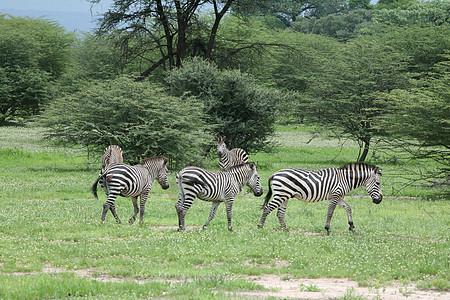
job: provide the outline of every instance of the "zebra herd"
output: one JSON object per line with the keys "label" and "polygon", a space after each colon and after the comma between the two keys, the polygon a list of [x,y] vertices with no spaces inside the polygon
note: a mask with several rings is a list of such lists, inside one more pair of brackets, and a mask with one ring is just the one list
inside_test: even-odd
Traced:
{"label": "zebra herd", "polygon": [[[278,208],[277,216],[282,229],[288,231],[284,219],[288,201],[292,197],[308,202],[315,202],[329,200],[328,211],[325,229],[330,234],[330,223],[336,205],[343,207],[347,213],[350,232],[355,230],[350,207],[343,199],[347,192],[364,185],[374,203],[379,204],[382,200],[382,194],[380,182],[381,169],[377,166],[364,163],[351,163],[338,168],[331,168],[320,170],[282,169],[271,175],[268,181],[269,189],[262,207],[263,212],[257,227],[262,228],[269,213]],[[176,179],[179,192],[179,198],[175,206],[179,221],[178,230],[185,230],[185,215],[196,197],[202,200],[212,202],[210,215],[203,227],[207,227],[213,218],[220,203],[225,202],[229,230],[232,230],[231,219],[233,202],[236,196],[246,184],[251,189],[256,197],[262,196],[263,190],[255,162],[248,162],[248,155],[243,149],[237,148],[228,150],[224,138],[219,136],[217,142],[217,149],[220,171],[211,171],[192,166],[184,168],[177,174]],[[97,184],[101,185],[107,195],[107,199],[103,206],[102,223],[109,209],[119,224],[121,222],[115,211],[115,201],[118,196],[131,197],[134,208],[134,214],[129,220],[130,224],[134,223],[139,212],[142,224],[146,201],[155,179],[163,189],[169,188],[167,175],[168,171],[167,164],[168,160],[164,157],[158,156],[145,159],[141,164],[130,166],[123,163],[122,151],[119,146],[111,145],[105,149],[102,159],[102,170],[92,187],[92,192],[97,199]],[[140,202],[138,207],[137,200],[140,196]]]}

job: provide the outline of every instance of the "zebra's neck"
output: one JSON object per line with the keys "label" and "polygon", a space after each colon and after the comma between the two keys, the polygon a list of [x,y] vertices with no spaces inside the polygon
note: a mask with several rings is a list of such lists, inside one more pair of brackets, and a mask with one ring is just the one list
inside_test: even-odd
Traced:
{"label": "zebra's neck", "polygon": [[242,166],[234,167],[233,167],[227,171],[226,172],[230,174],[235,180],[239,185],[240,188],[247,184],[248,180],[250,179],[249,170],[247,165],[240,165]]}
{"label": "zebra's neck", "polygon": [[369,176],[369,172],[367,170],[354,168],[348,168],[350,169],[345,169],[341,170],[343,182],[345,183],[346,188],[346,192],[348,192],[361,186],[365,185],[365,183]]}

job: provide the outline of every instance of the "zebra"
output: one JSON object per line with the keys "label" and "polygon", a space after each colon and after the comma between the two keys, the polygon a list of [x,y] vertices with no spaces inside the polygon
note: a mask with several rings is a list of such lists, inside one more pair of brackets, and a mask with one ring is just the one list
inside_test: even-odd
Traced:
{"label": "zebra", "polygon": [[[272,210],[278,208],[277,216],[283,230],[288,231],[284,221],[284,217],[289,199],[293,197],[306,202],[316,202],[328,199],[329,201],[327,219],[325,227],[328,235],[330,234],[330,223],[336,204],[342,207],[346,210],[348,217],[349,230],[354,231],[355,229],[352,218],[350,206],[343,200],[344,196],[350,191],[361,186],[365,186],[367,191],[375,204],[379,204],[382,200],[382,193],[379,176],[381,175],[381,169],[377,166],[365,163],[350,163],[338,168],[331,168],[313,171],[311,170],[287,169],[280,170],[274,173],[268,180],[269,190],[263,205],[263,212],[258,225],[259,229],[263,227],[267,216]],[[269,203],[272,193],[273,188],[273,200]]]}
{"label": "zebra", "polygon": [[[109,165],[123,163],[123,154],[122,150],[119,146],[115,145],[111,145],[106,148],[105,148],[103,156],[101,161],[102,169],[100,173],[100,175],[104,172]],[[103,180],[103,178],[102,177],[99,181],[100,185],[105,191],[107,193]]]}
{"label": "zebra", "polygon": [[[115,211],[115,201],[118,196],[131,197],[134,208],[134,215],[129,219],[129,223],[133,224],[136,219],[137,214],[140,212],[140,222],[143,223],[143,218],[146,202],[154,180],[158,182],[163,189],[168,189],[169,185],[167,175],[168,171],[167,166],[168,161],[165,157],[159,156],[144,159],[142,163],[134,166],[130,166],[125,164],[113,164],[106,168],[104,172],[97,178],[91,189],[95,198],[98,199],[97,192],[97,184],[102,179],[105,184],[105,190],[108,198],[103,206],[103,211],[101,219],[103,223],[109,209],[115,218],[117,223],[121,223]],[[137,199],[140,195],[140,211],[137,204]]]}
{"label": "zebra", "polygon": [[239,148],[235,148],[228,150],[225,142],[225,138],[219,135],[217,138],[217,151],[219,158],[219,166],[222,171],[226,170],[234,166],[240,165],[248,162],[248,155],[245,150]]}
{"label": "zebra", "polygon": [[211,211],[208,219],[203,228],[206,228],[214,216],[218,206],[221,202],[225,202],[228,222],[228,229],[232,232],[231,218],[233,201],[244,185],[249,186],[257,198],[262,195],[263,191],[255,163],[251,162],[232,167],[225,171],[210,171],[196,167],[186,167],[178,173],[176,178],[179,190],[179,199],[175,206],[178,215],[179,223],[178,231],[185,230],[185,215],[196,197],[202,200],[212,202]]}
{"label": "zebra", "polygon": [[119,146],[115,145],[111,145],[106,148],[105,147],[104,153],[102,157],[102,163],[101,161],[102,167],[102,171],[104,171],[108,165],[113,164],[123,163],[123,155],[122,150]]}

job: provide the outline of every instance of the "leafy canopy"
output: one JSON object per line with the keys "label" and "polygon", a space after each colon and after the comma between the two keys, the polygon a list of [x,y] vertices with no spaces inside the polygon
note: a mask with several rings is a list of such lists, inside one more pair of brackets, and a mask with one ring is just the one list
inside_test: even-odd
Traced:
{"label": "leafy canopy", "polygon": [[84,145],[95,149],[100,152],[108,145],[115,144],[121,147],[127,160],[131,162],[136,162],[146,157],[158,155],[163,155],[169,158],[174,165],[183,165],[194,162],[200,156],[209,137],[206,133],[208,127],[204,121],[203,104],[193,97],[186,96],[178,97],[168,96],[162,88],[146,83],[139,83],[125,77],[119,77],[113,80],[92,83],[79,91],[56,100],[50,105],[41,118],[41,122],[49,128],[45,136],[61,143],[70,143]]}

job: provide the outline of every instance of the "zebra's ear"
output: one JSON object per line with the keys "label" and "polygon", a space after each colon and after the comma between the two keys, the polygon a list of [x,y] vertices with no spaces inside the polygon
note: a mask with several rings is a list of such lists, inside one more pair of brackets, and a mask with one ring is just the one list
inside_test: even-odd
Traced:
{"label": "zebra's ear", "polygon": [[374,171],[375,171],[375,173],[381,176],[382,176],[382,171],[381,173],[382,169],[378,167],[376,167]]}
{"label": "zebra's ear", "polygon": [[169,160],[165,157],[163,157],[164,165],[167,165],[168,161]]}
{"label": "zebra's ear", "polygon": [[253,162],[249,162],[250,166],[252,170],[256,170],[257,168],[256,164]]}

